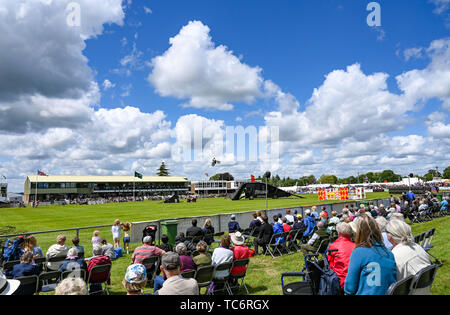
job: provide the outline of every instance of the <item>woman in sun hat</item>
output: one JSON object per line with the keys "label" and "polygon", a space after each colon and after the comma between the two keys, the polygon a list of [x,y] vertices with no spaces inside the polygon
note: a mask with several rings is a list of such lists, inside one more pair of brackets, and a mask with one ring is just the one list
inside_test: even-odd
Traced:
{"label": "woman in sun hat", "polygon": [[147,283],[147,274],[145,266],[141,264],[133,264],[128,267],[125,276],[122,283],[127,292],[127,295],[142,295],[142,291],[145,287]]}
{"label": "woman in sun hat", "polygon": [[12,280],[6,279],[6,277],[1,271],[0,274],[0,295],[11,295],[18,289],[20,285],[20,281],[18,280]]}
{"label": "woman in sun hat", "polygon": [[[241,232],[238,231],[231,235],[231,240],[234,246],[230,250],[233,251],[233,260],[237,260],[249,258],[250,256],[250,252],[248,247],[244,245],[245,241],[244,237]],[[243,267],[234,267],[231,272],[231,274],[241,274],[245,272],[246,270],[246,266],[241,266]]]}

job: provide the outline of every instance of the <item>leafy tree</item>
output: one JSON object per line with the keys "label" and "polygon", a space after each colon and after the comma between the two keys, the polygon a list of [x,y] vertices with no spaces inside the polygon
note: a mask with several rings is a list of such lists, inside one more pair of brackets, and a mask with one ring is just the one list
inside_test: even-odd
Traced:
{"label": "leafy tree", "polygon": [[446,179],[450,179],[450,166],[446,168],[443,173],[443,178]]}
{"label": "leafy tree", "polygon": [[165,162],[162,162],[160,167],[158,169],[157,175],[160,176],[169,176],[169,171],[166,167]]}
{"label": "leafy tree", "polygon": [[327,175],[323,174],[319,179],[319,183],[322,184],[337,184],[338,180],[338,178],[334,175]]}
{"label": "leafy tree", "polygon": [[224,173],[220,173],[215,175],[210,178],[210,180],[214,180],[229,181],[234,181],[234,177],[229,173],[228,172]]}

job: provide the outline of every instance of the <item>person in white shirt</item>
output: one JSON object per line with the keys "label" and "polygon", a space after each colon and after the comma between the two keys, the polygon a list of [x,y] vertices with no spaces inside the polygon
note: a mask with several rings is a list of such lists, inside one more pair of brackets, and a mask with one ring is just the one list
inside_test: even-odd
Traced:
{"label": "person in white shirt", "polygon": [[114,248],[120,247],[120,236],[121,226],[119,218],[114,221],[114,224],[111,229],[114,242]]}
{"label": "person in white shirt", "polygon": [[62,234],[57,236],[57,244],[52,245],[48,250],[46,254],[46,256],[47,260],[51,258],[58,257],[62,257],[61,261],[55,262],[49,262],[48,261],[47,266],[49,270],[58,270],[59,267],[62,263],[66,257],[69,249],[65,244],[66,240],[66,236]]}
{"label": "person in white shirt", "polygon": [[292,210],[288,209],[287,208],[285,217],[289,224],[290,223],[294,223],[295,221],[294,217],[291,213],[291,211]]}
{"label": "person in white shirt", "polygon": [[[397,220],[391,220],[386,226],[386,232],[390,243],[392,243],[394,247],[392,250],[393,255],[394,255],[397,267],[397,281],[402,279],[413,274],[414,276],[424,268],[429,266],[432,264],[428,254],[420,245],[414,243],[411,228],[405,221],[395,219]],[[425,288],[416,290],[415,295],[430,295],[431,286]]]}

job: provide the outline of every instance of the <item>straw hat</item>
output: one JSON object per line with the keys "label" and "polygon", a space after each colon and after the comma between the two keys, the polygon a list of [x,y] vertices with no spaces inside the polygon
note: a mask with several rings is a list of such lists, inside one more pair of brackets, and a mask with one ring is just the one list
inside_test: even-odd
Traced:
{"label": "straw hat", "polygon": [[245,240],[244,239],[243,234],[242,236],[241,232],[238,231],[232,234],[231,235],[231,239],[233,243],[233,244],[238,245],[243,245]]}
{"label": "straw hat", "polygon": [[0,272],[0,295],[11,295],[18,289],[20,285],[20,281],[16,280],[10,280],[6,279],[5,274],[4,276],[2,272]]}

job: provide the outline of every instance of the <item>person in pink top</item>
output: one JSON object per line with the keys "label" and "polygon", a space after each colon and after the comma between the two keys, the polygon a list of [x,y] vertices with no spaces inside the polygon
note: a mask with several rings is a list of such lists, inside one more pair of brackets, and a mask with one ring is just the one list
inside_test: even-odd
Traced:
{"label": "person in pink top", "polygon": [[[250,257],[250,252],[248,247],[243,245],[245,241],[243,236],[239,231],[231,235],[231,240],[234,246],[230,249],[233,253],[233,260],[238,260],[245,259]],[[243,267],[234,267],[231,272],[231,274],[240,274],[245,273],[247,268],[246,266],[241,266]]]}
{"label": "person in pink top", "polygon": [[340,284],[342,289],[343,289],[348,270],[351,255],[355,247],[355,243],[350,239],[353,233],[353,229],[349,224],[344,222],[339,222],[336,227],[338,234],[338,239],[329,246],[329,250],[337,249],[337,252],[329,252],[328,258],[330,267],[333,271],[335,271],[340,280]]}

